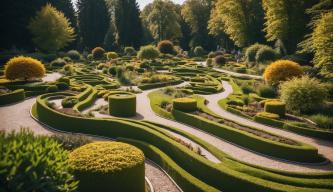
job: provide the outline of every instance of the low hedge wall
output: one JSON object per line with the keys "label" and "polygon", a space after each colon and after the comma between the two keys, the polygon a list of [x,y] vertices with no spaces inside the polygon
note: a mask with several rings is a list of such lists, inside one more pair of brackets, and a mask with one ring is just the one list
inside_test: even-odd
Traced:
{"label": "low hedge wall", "polygon": [[173,107],[174,109],[186,112],[191,112],[196,110],[197,108],[197,101],[195,99],[191,98],[178,98],[173,100]]}
{"label": "low hedge wall", "polygon": [[93,89],[90,95],[86,97],[86,98],[75,105],[74,105],[73,109],[79,111],[80,111],[87,107],[91,106],[97,97],[97,93],[98,91],[94,89]]}
{"label": "low hedge wall", "polygon": [[258,152],[275,157],[293,161],[304,162],[318,162],[323,160],[318,154],[318,150],[310,145],[299,143],[298,142],[299,146],[289,145],[273,141],[256,136],[233,128],[222,125],[194,115],[182,112],[177,110],[173,110],[172,112],[175,119],[179,121],[201,129],[207,132],[239,145]]}
{"label": "low hedge wall", "polygon": [[14,103],[21,101],[23,101],[25,98],[25,94],[24,89],[18,89],[14,91],[12,91],[12,92],[1,95],[0,96],[0,105],[6,105]]}
{"label": "low hedge wall", "polygon": [[162,82],[157,83],[143,84],[138,86],[138,88],[140,88],[142,90],[147,90],[157,88],[168,86],[175,85],[179,84],[183,82],[182,80],[174,80],[176,81]]}

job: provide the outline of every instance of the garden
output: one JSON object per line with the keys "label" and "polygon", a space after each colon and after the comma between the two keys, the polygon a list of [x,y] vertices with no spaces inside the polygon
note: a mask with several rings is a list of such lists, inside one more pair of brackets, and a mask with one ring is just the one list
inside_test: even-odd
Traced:
{"label": "garden", "polygon": [[53,191],[70,192],[110,191],[115,192],[277,192],[333,192],[333,2],[329,0],[297,0],[293,1],[267,0],[242,1],[230,0],[186,0],[178,2],[167,0],[154,0],[148,3],[138,0],[34,0],[29,4],[21,0],[9,3],[4,1],[0,4],[4,9],[1,19],[8,19],[8,26],[2,30],[0,52],[0,191],[17,192]]}

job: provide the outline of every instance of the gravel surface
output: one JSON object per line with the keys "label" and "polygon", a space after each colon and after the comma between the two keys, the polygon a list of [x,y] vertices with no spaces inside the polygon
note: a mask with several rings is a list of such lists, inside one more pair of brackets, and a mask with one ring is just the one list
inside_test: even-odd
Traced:
{"label": "gravel surface", "polygon": [[45,82],[50,82],[55,81],[62,77],[62,74],[61,74],[57,72],[55,72],[51,73],[46,74],[46,76],[41,79]]}

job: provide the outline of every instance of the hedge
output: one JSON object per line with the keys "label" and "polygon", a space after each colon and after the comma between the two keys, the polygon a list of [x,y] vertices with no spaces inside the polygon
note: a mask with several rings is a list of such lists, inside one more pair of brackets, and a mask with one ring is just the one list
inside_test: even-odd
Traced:
{"label": "hedge", "polygon": [[286,112],[286,108],[285,103],[284,103],[280,101],[267,101],[269,102],[265,102],[264,109],[265,112],[274,113],[272,114],[277,114],[282,117],[284,116]]}
{"label": "hedge", "polygon": [[142,90],[147,90],[157,88],[168,86],[175,85],[179,84],[183,82],[182,80],[173,80],[175,81],[163,82],[154,83],[146,84],[142,84],[137,87],[140,88]]}
{"label": "hedge", "polygon": [[120,92],[114,92],[110,93],[108,97],[109,107],[109,111],[110,115],[120,117],[128,117],[135,116],[136,114],[136,95],[132,93],[119,91]]}
{"label": "hedge", "polygon": [[197,101],[195,99],[191,98],[178,98],[173,100],[173,107],[174,109],[186,112],[191,112],[196,110],[197,108]]}
{"label": "hedge", "polygon": [[24,89],[16,89],[18,90],[12,91],[12,92],[0,95],[0,105],[6,105],[14,103],[21,101],[23,101],[25,98],[25,94]]}

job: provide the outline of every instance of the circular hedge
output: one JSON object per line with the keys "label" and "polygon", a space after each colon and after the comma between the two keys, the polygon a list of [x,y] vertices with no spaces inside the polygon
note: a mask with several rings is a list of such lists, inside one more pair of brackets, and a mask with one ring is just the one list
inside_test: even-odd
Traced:
{"label": "circular hedge", "polygon": [[192,112],[196,110],[197,108],[197,101],[195,99],[191,98],[178,98],[173,100],[173,108],[180,111],[187,112]]}
{"label": "circular hedge", "polygon": [[109,95],[108,99],[109,103],[109,111],[110,115],[120,117],[128,117],[135,116],[136,114],[136,95],[132,93],[126,92],[113,92]]}
{"label": "circular hedge", "polygon": [[265,102],[265,106],[264,108],[265,112],[276,114],[278,114],[280,116],[284,116],[286,111],[286,107],[285,103],[281,102],[282,101],[273,100],[271,101]]}
{"label": "circular hedge", "polygon": [[119,142],[107,142],[96,142],[88,144],[78,148],[69,154],[69,160],[70,168],[72,169],[75,176],[79,181],[79,192],[104,191],[126,191],[145,192],[145,171],[144,162],[145,160],[143,152],[131,145]]}

